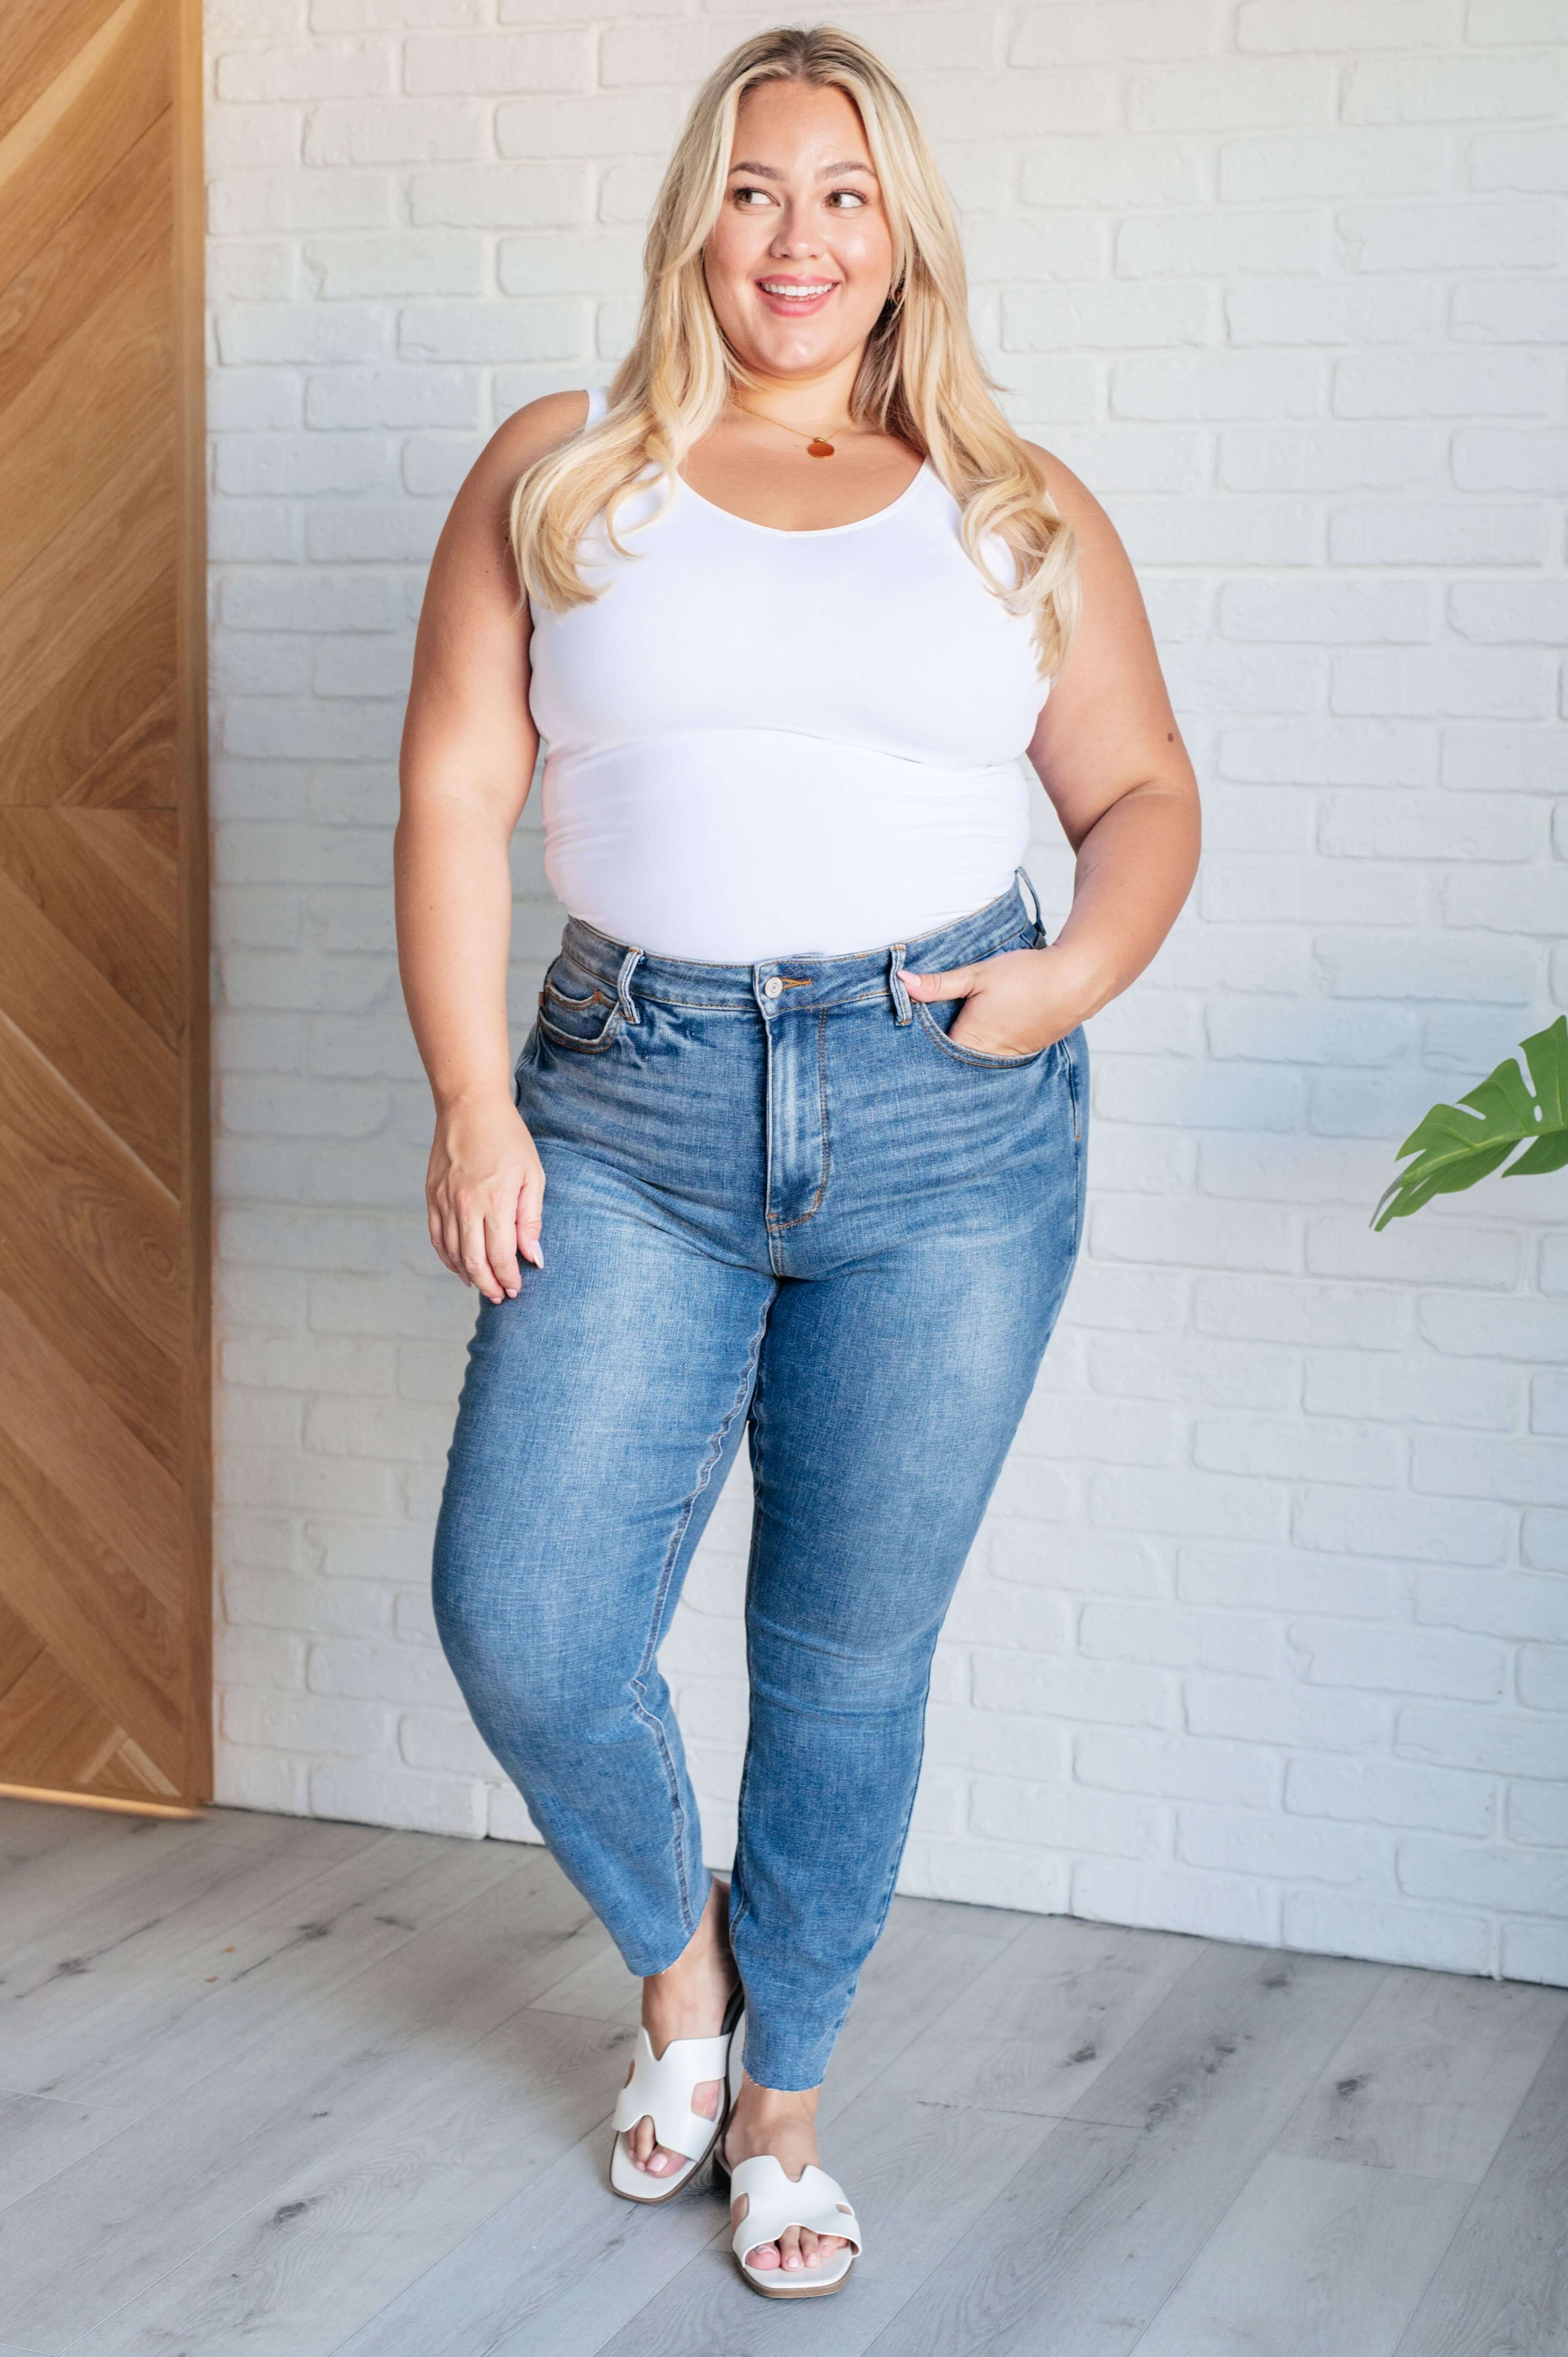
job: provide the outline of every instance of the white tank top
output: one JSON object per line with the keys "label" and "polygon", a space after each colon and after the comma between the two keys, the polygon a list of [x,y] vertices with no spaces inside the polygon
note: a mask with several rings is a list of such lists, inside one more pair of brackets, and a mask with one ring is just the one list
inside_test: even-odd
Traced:
{"label": "white tank top", "polygon": [[[547,748],[542,781],[546,877],[566,909],[613,938],[652,952],[724,963],[863,951],[939,929],[1004,892],[1027,846],[1030,794],[1021,760],[1047,692],[1036,669],[1032,627],[991,593],[960,542],[958,505],[928,462],[899,499],[865,520],[815,531],[786,531],[739,519],[678,481],[669,511],[641,530],[663,489],[657,471],[624,502],[616,529],[632,556],[617,558],[598,516],[580,544],[584,578],[610,584],[599,600],[562,612],[532,606],[531,709]],[[1011,554],[1000,542],[986,552],[998,578],[1011,578]],[[604,414],[605,393],[594,391],[586,424]]]}

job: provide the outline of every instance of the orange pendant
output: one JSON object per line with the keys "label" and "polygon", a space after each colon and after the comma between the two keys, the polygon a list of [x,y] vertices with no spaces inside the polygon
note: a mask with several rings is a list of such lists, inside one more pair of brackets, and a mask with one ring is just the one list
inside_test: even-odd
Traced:
{"label": "orange pendant", "polygon": [[830,442],[820,439],[814,439],[808,444],[808,455],[815,458],[823,458],[835,455],[834,446]]}

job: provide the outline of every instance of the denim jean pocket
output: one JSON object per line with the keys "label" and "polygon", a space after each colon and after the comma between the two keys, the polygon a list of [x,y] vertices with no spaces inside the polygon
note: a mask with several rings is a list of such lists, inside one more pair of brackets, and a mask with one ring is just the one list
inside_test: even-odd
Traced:
{"label": "denim jean pocket", "polygon": [[[553,1045],[585,1053],[601,1052],[611,1044],[622,1018],[618,999],[585,976],[580,976],[559,957],[547,972],[539,996],[536,1022],[541,1034]],[[587,981],[588,991],[580,994],[563,985]]]}
{"label": "denim jean pocket", "polygon": [[[1059,1042],[1051,1042],[1042,1049],[1021,1055],[1007,1056],[972,1049],[961,1043],[953,1041],[937,1018],[931,1003],[911,1000],[914,1014],[929,1039],[952,1061],[982,1070],[1012,1071],[1035,1067],[1052,1055]],[[953,1010],[949,1022],[956,1020],[965,1000],[950,1001]]]}
{"label": "denim jean pocket", "polygon": [[[912,1009],[927,1037],[952,1060],[978,1069],[1004,1071],[1026,1069],[1040,1064],[1059,1043],[1048,1043],[1045,1048],[1021,1055],[999,1055],[974,1049],[950,1039],[949,1030],[968,1001],[961,999],[930,1002],[911,999]],[[1036,938],[1032,928],[1005,942],[986,956],[1030,946]],[[939,1020],[935,1010],[940,1006],[947,1011],[946,1024]]]}

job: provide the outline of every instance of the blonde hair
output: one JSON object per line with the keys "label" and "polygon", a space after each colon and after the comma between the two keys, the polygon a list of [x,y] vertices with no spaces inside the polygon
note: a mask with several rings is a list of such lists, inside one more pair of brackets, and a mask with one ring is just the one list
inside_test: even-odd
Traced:
{"label": "blonde hair", "polygon": [[[961,508],[962,544],[988,586],[1014,613],[1035,616],[1038,671],[1044,678],[1061,669],[1081,606],[1075,537],[1050,499],[1039,460],[1003,416],[968,323],[966,272],[951,203],[908,98],[881,61],[856,38],[832,27],[783,27],[744,40],[715,69],[697,94],[653,209],[644,250],[645,289],[635,342],[612,380],[605,417],[536,462],[521,476],[510,505],[510,538],[521,583],[546,606],[560,611],[596,597],[578,575],[579,538],[602,508],[612,545],[629,555],[616,533],[616,511],[650,460],[663,471],[666,506],[686,453],[721,417],[734,384],[756,386],[716,321],[703,273],[703,247],[724,201],[740,101],[757,83],[779,80],[842,90],[858,109],[891,228],[894,266],[888,299],[867,340],[849,406],[854,421],[899,437],[927,457]],[[1013,580],[998,580],[981,553],[986,536],[996,536],[1013,555]]]}

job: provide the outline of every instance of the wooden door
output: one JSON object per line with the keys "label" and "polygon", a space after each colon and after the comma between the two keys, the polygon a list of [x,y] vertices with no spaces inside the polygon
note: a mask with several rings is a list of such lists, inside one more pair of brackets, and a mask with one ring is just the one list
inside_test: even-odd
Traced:
{"label": "wooden door", "polygon": [[0,45],[0,1786],[108,1803],[179,1807],[210,1795],[206,825],[203,768],[199,19],[193,0],[5,0]]}

